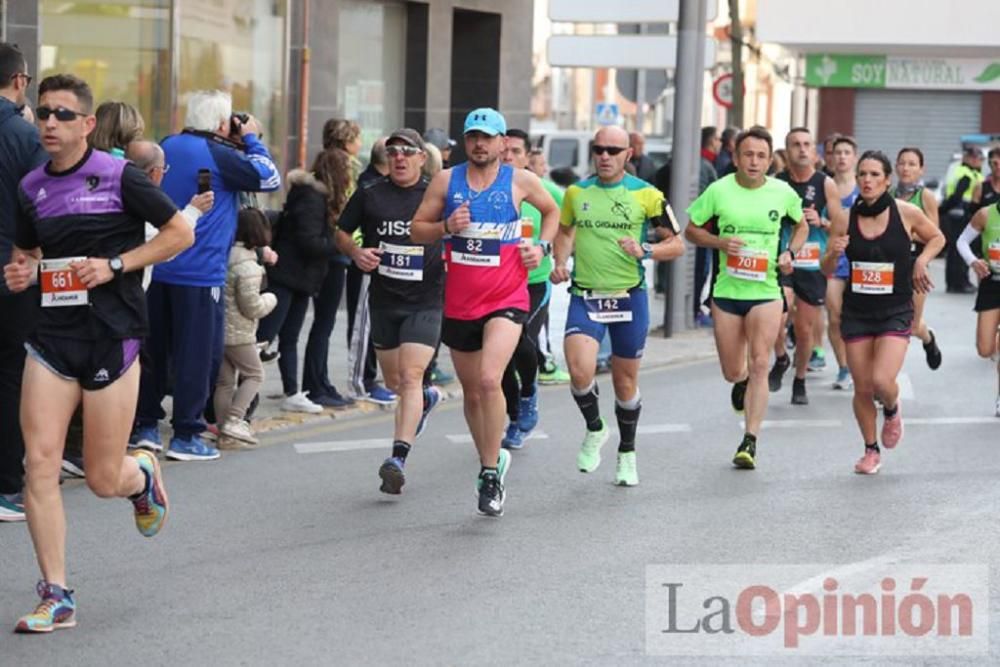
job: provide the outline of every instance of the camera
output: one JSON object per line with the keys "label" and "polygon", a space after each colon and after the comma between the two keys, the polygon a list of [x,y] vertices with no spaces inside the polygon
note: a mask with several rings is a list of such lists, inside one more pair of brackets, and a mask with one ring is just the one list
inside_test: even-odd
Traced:
{"label": "camera", "polygon": [[248,122],[250,117],[249,114],[242,112],[236,112],[231,115],[229,128],[230,136],[237,139],[241,136],[240,129],[242,125]]}

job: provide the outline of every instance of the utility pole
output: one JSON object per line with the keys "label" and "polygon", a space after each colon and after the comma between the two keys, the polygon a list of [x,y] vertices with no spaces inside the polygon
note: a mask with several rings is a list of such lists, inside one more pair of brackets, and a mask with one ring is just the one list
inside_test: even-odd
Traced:
{"label": "utility pole", "polygon": [[[699,161],[694,138],[699,136],[702,106],[704,73],[704,47],[707,10],[706,0],[686,0],[680,3],[675,88],[675,117],[670,191],[669,200],[675,213],[682,221],[686,220],[685,211],[692,200],[697,184]],[[664,320],[664,335],[668,337],[688,327],[693,315],[691,295],[687,293],[689,266],[686,254],[670,262],[669,297]]]}
{"label": "utility pole", "polygon": [[730,111],[729,125],[738,128],[744,128],[744,82],[742,61],[743,39],[742,26],[740,20],[739,0],[729,0],[730,26],[730,33],[732,56],[732,99],[733,105]]}

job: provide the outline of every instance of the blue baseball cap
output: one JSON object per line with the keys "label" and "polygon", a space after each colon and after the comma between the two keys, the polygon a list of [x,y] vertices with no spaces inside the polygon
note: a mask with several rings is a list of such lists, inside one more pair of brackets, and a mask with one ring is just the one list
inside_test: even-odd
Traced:
{"label": "blue baseball cap", "polygon": [[504,117],[497,111],[491,108],[480,108],[472,111],[467,115],[464,125],[464,134],[474,131],[478,131],[491,136],[506,135],[507,127]]}

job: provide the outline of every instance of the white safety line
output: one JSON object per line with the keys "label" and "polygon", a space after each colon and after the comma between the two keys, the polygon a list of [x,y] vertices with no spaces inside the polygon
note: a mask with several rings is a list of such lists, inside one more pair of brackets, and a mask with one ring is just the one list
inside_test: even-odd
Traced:
{"label": "white safety line", "polygon": [[298,443],[294,445],[296,452],[300,454],[309,454],[361,450],[385,448],[391,448],[393,441],[391,438],[380,438],[378,439],[333,441],[304,443]]}
{"label": "white safety line", "polygon": [[[832,427],[841,426],[842,422],[838,420],[808,419],[783,419],[781,420],[764,420],[762,423],[762,429],[785,429],[809,427]],[[740,421],[740,427],[745,429],[745,422]]]}
{"label": "white safety line", "polygon": [[[444,437],[453,444],[471,444],[473,441],[471,434],[449,434]],[[543,431],[539,430],[535,430],[524,440],[534,440],[549,439],[549,435]]]}
{"label": "white safety line", "polygon": [[1000,424],[1000,419],[994,416],[992,417],[985,416],[979,417],[948,417],[926,418],[909,418],[904,415],[903,421],[906,426],[915,425],[954,425],[977,424]]}

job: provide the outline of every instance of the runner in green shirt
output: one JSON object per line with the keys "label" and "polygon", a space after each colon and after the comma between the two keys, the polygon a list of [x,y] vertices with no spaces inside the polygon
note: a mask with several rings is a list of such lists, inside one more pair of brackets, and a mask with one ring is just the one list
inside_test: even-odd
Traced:
{"label": "runner in green shirt", "polygon": [[[734,409],[742,413],[746,407],[746,432],[733,460],[734,466],[750,469],[755,467],[757,434],[767,409],[769,391],[767,377],[772,344],[779,331],[783,307],[777,276],[779,270],[786,275],[792,273],[792,259],[802,248],[808,234],[800,198],[788,184],[765,176],[774,145],[771,136],[763,127],[753,127],[738,134],[734,156],[737,172],[713,182],[688,209],[691,222],[684,231],[687,241],[717,250],[719,271],[713,291],[712,312],[716,342],[723,374],[728,382],[734,383],[731,396]],[[786,250],[778,255],[782,218],[792,220],[795,229]],[[705,228],[711,222],[715,231]]]}
{"label": "runner in green shirt", "polygon": [[[613,382],[616,400],[615,411],[620,435],[615,482],[624,487],[638,484],[635,448],[635,437],[641,407],[638,373],[649,325],[648,298],[645,287],[643,259],[667,261],[683,254],[684,248],[675,219],[659,190],[644,181],[625,173],[625,164],[631,156],[628,134],[620,127],[604,127],[596,133],[592,147],[596,175],[568,188],[563,203],[560,228],[555,241],[555,267],[551,276],[554,284],[571,279],[571,296],[564,337],[565,354],[571,377],[571,390],[588,428],[577,459],[577,468],[586,474],[595,471],[601,461],[600,450],[610,437],[609,427],[601,417],[595,376],[600,343],[606,332],[611,340]],[[649,226],[656,227],[660,241],[654,244],[646,243]],[[572,276],[566,265],[571,252],[575,255]]]}

